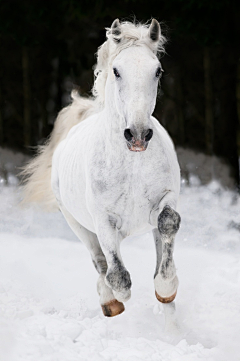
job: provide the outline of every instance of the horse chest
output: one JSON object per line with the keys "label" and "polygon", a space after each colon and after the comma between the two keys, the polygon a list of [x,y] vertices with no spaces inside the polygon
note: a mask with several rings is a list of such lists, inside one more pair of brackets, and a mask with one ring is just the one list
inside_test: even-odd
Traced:
{"label": "horse chest", "polygon": [[133,233],[143,227],[145,228],[149,221],[150,212],[162,196],[165,186],[161,181],[160,171],[154,171],[154,165],[147,166],[140,155],[134,153],[135,159],[132,161],[117,157],[111,161],[106,161],[100,158],[95,159],[95,164],[91,172],[91,190],[94,209],[98,208],[100,212],[104,212],[119,217],[125,234]]}

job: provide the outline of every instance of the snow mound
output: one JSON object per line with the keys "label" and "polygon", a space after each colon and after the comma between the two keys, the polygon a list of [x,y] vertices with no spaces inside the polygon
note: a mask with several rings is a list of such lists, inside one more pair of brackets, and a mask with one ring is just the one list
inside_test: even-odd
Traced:
{"label": "snow mound", "polygon": [[237,194],[223,188],[218,182],[212,182],[207,186],[182,186],[179,210],[182,218],[182,224],[176,239],[175,258],[180,284],[176,300],[176,312],[173,304],[163,306],[154,297],[153,276],[156,258],[152,236],[148,233],[144,236],[126,239],[122,245],[122,254],[124,262],[132,277],[132,297],[126,304],[126,312],[114,318],[104,318],[99,305],[96,288],[97,274],[92,264],[89,253],[84,246],[72,233],[60,213],[45,214],[33,206],[23,210],[18,206],[19,196],[19,188],[12,186],[0,188],[0,361],[167,361],[197,361],[201,360],[214,361],[239,360],[240,326],[240,213],[240,200]]}

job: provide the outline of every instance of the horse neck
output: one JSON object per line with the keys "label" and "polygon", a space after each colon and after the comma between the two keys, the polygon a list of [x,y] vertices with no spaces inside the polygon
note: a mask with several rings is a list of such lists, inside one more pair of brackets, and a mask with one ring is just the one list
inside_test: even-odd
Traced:
{"label": "horse neck", "polygon": [[110,98],[112,99],[106,99],[105,101],[104,112],[103,110],[104,119],[103,121],[105,126],[105,130],[111,137],[112,138],[119,138],[119,134],[124,133],[125,127],[126,127],[124,118],[118,113],[114,100],[114,98]]}

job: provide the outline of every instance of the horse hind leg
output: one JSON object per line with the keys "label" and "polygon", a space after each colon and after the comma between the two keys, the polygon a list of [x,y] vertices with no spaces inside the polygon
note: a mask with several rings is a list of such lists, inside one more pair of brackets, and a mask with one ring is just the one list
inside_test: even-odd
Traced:
{"label": "horse hind leg", "polygon": [[103,253],[96,235],[85,228],[78,223],[73,217],[65,208],[66,207],[60,206],[61,210],[66,220],[70,227],[80,240],[85,244],[89,251],[91,255],[93,263],[95,267],[99,274],[99,278],[97,284],[97,290],[100,297],[100,302],[104,316],[111,317],[121,314],[125,309],[123,303],[116,300],[113,293],[111,288],[105,284],[105,278],[107,270],[107,264],[106,259]]}
{"label": "horse hind leg", "polygon": [[159,301],[163,303],[169,303],[173,301],[176,296],[178,285],[178,278],[176,274],[176,270],[173,258],[174,239],[180,225],[180,217],[178,213],[169,206],[167,204],[163,209],[158,218],[158,229],[154,229],[153,233],[155,241],[157,254],[157,264],[155,273],[154,277],[155,291],[156,296]]}

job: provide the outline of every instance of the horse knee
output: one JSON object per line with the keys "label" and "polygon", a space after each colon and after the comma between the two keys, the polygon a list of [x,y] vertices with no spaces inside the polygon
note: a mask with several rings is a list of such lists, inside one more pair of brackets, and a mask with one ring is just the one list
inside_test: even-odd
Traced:
{"label": "horse knee", "polygon": [[158,226],[159,232],[163,235],[170,237],[175,235],[178,230],[180,226],[181,219],[179,214],[169,206],[167,204],[163,209],[158,218]]}

